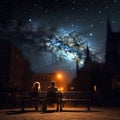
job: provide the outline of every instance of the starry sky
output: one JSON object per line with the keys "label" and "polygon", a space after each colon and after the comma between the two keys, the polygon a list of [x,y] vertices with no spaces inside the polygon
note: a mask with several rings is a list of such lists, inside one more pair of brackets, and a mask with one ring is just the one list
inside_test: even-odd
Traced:
{"label": "starry sky", "polygon": [[79,66],[82,67],[84,62],[85,56],[85,51],[88,45],[91,57],[93,61],[104,62],[106,36],[107,19],[109,16],[113,32],[114,31],[120,31],[120,0],[0,0],[0,39],[8,39],[17,45],[20,49],[25,59],[27,59],[30,64],[31,70],[37,73],[47,73],[59,71],[63,71],[68,77],[68,79],[72,79],[75,75],[75,69],[76,59],[80,60],[79,61]]}

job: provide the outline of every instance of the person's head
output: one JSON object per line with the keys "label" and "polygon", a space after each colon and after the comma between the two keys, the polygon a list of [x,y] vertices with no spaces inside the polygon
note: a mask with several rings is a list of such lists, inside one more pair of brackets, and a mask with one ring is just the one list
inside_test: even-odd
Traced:
{"label": "person's head", "polygon": [[36,82],[35,87],[38,87],[40,85],[37,83]]}
{"label": "person's head", "polygon": [[41,90],[40,82],[34,82],[32,88],[32,90],[38,90],[39,93]]}
{"label": "person's head", "polygon": [[55,86],[55,81],[51,81],[51,86]]}

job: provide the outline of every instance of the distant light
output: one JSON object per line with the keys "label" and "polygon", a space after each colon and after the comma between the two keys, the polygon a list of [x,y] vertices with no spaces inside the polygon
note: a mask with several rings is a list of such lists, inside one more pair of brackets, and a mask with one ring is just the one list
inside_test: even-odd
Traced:
{"label": "distant light", "polygon": [[30,22],[33,20],[31,19],[27,20]]}
{"label": "distant light", "polygon": [[90,26],[93,27],[95,25],[91,24]]}
{"label": "distant light", "polygon": [[113,20],[112,23],[115,24],[116,22],[117,21]]}
{"label": "distant light", "polygon": [[74,88],[72,85],[70,89],[73,90]]}
{"label": "distant light", "polygon": [[64,89],[65,88],[62,87],[58,88],[58,91],[62,92]]}
{"label": "distant light", "polygon": [[98,13],[101,14],[102,12],[103,11],[99,10]]}
{"label": "distant light", "polygon": [[60,89],[61,93],[64,89],[62,86]]}
{"label": "distant light", "polygon": [[58,75],[59,80],[62,76],[61,74],[58,74]]}
{"label": "distant light", "polygon": [[96,92],[97,88],[95,84],[94,87],[94,92]]}
{"label": "distant light", "polygon": [[89,33],[89,36],[93,36],[93,33]]}
{"label": "distant light", "polygon": [[60,90],[63,91],[64,89],[65,88],[61,87]]}

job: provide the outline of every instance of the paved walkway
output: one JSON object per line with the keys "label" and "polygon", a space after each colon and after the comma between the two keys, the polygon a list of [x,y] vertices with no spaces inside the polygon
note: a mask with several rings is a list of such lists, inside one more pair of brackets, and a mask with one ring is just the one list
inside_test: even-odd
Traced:
{"label": "paved walkway", "polygon": [[48,111],[47,113],[43,113],[39,111],[34,111],[34,108],[30,108],[28,109],[24,112],[24,113],[19,110],[21,109],[1,109],[0,112],[0,120],[120,120],[120,108],[103,108],[91,109],[93,110],[89,112],[85,110],[82,110],[78,112],[79,111],[74,112],[76,111],[58,112]]}

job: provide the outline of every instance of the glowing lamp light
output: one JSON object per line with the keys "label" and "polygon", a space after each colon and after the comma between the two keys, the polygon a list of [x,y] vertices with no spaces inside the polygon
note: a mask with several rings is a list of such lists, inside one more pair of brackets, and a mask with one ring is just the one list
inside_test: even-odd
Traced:
{"label": "glowing lamp light", "polygon": [[58,87],[58,91],[62,92],[64,89],[63,87],[59,88]]}
{"label": "glowing lamp light", "polygon": [[60,90],[63,91],[64,89],[65,88],[61,87]]}
{"label": "glowing lamp light", "polygon": [[97,85],[94,85],[94,89],[95,93],[97,89],[96,86]]}
{"label": "glowing lamp light", "polygon": [[57,76],[59,79],[63,77],[61,76],[63,75],[59,74]]}

